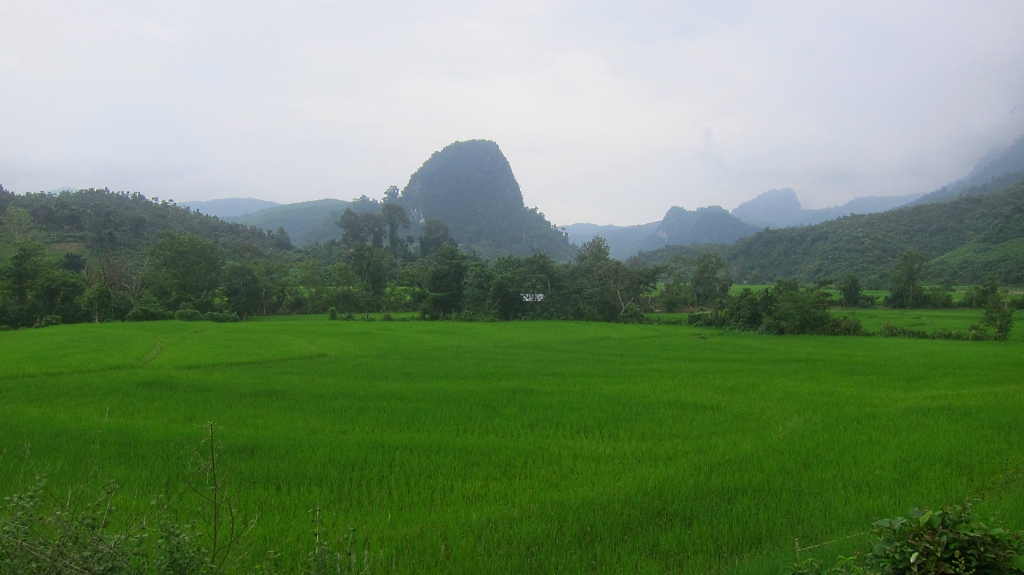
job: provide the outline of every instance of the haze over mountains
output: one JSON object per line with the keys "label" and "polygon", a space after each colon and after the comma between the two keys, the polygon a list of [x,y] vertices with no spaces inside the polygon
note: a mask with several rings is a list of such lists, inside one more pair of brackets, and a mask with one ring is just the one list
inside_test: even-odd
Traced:
{"label": "haze over mountains", "polygon": [[281,205],[276,202],[250,198],[226,198],[203,201],[192,201],[178,202],[178,205],[186,206],[195,211],[224,218],[244,215]]}
{"label": "haze over mountains", "polygon": [[[649,251],[672,245],[704,244],[731,244],[762,229],[813,225],[853,214],[874,214],[904,206],[954,199],[963,193],[982,194],[1008,187],[1024,179],[1024,138],[1017,139],[1008,149],[986,155],[968,175],[932,193],[882,197],[861,197],[831,208],[804,209],[795,191],[789,188],[769,190],[729,211],[715,205],[689,210],[676,205],[668,210],[662,220],[639,225],[623,226],[576,223],[557,229],[536,209],[527,209],[510,164],[494,142],[483,140],[457,142],[432,155],[411,177],[402,192],[384,200],[399,202],[412,215],[409,233],[415,235],[422,219],[442,220],[462,246],[490,259],[508,253],[526,255],[537,249],[563,261],[574,253],[569,243],[579,245],[599,235],[607,240],[613,257],[624,260],[642,251]],[[250,198],[242,198],[180,203],[211,215],[272,231],[283,228],[298,247],[339,238],[342,232],[334,223],[347,207],[359,213],[379,211],[382,202],[364,196],[354,201],[327,199],[283,205]]]}

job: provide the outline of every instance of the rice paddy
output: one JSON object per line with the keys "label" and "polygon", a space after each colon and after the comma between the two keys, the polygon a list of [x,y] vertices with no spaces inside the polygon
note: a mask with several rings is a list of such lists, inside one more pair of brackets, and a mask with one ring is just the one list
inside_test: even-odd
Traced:
{"label": "rice paddy", "polygon": [[[794,538],[806,546],[864,532],[875,519],[905,513],[910,507],[958,502],[975,495],[1013,527],[1024,528],[1024,499],[1020,479],[1024,463],[1024,339],[1020,325],[1009,342],[958,342],[865,337],[775,337],[672,325],[628,325],[562,322],[465,323],[405,321],[337,321],[310,317],[229,324],[166,322],[78,325],[0,333],[0,494],[16,493],[43,472],[53,486],[70,484],[91,470],[122,485],[120,513],[144,512],[154,495],[182,499],[183,454],[203,440],[205,422],[218,422],[224,464],[235,484],[248,486],[238,507],[246,517],[258,517],[251,560],[277,549],[283,570],[293,572],[312,545],[310,509],[319,505],[331,538],[353,533],[362,563],[378,573],[708,573],[776,573],[794,561]],[[855,312],[870,330],[870,321],[965,329],[978,312]],[[833,558],[865,544],[862,535],[807,552]]]}

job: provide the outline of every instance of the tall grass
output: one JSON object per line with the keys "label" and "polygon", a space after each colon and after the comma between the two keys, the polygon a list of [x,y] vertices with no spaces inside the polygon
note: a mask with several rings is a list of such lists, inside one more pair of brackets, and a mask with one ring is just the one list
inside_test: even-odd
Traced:
{"label": "tall grass", "polygon": [[[1008,342],[958,342],[871,338],[774,337],[672,326],[642,326],[563,322],[484,323],[340,322],[322,320],[228,324],[171,322],[83,325],[0,333],[0,494],[16,491],[44,471],[52,484],[71,483],[92,465],[136,495],[121,503],[126,511],[156,495],[177,498],[186,475],[182,455],[203,436],[205,421],[219,422],[223,465],[248,488],[239,512],[258,517],[253,558],[278,549],[285,567],[297,565],[309,548],[311,509],[320,505],[324,533],[337,538],[351,533],[370,572],[519,573],[585,572],[604,573],[772,573],[794,560],[793,538],[805,546],[860,532],[875,519],[986,493],[985,507],[999,509],[1010,526],[1024,526],[1024,497],[1015,480],[1024,462],[1022,350],[1019,336]],[[856,537],[819,550],[825,558],[860,544]]]}

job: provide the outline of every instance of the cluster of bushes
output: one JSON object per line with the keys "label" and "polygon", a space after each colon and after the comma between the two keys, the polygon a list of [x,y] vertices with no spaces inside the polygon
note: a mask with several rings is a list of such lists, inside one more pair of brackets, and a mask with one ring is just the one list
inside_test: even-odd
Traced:
{"label": "cluster of bushes", "polygon": [[813,558],[800,562],[786,575],[944,575],[963,574],[1010,575],[1024,572],[1024,540],[1021,532],[1006,529],[994,518],[980,519],[968,503],[961,506],[947,506],[937,510],[912,509],[908,516],[878,521],[874,524],[876,535],[867,551],[850,557],[840,557],[835,565],[825,565]]}
{"label": "cluster of bushes", "polygon": [[746,287],[738,296],[725,296],[708,312],[689,314],[688,323],[697,326],[722,327],[775,335],[815,334],[822,335],[863,335],[864,331],[858,319],[850,318],[835,318],[829,311],[832,301],[832,295],[822,289],[831,284],[821,282],[809,287],[800,287],[795,281],[779,280],[775,285],[757,293]]}
{"label": "cluster of bushes", "polygon": [[173,313],[173,318],[182,321],[209,321],[219,323],[239,322],[241,319],[235,312],[209,312],[203,313],[193,309],[183,309]]}

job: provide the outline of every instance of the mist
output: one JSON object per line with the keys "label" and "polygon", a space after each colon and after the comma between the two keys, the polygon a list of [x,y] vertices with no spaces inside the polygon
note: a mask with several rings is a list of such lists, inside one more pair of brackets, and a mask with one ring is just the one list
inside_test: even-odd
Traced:
{"label": "mist", "polygon": [[771,188],[794,188],[806,208],[828,207],[860,196],[926,193],[964,175],[988,152],[1008,146],[1024,132],[1024,3],[841,2],[734,3],[725,9],[716,2],[523,2],[511,4],[464,2],[55,2],[0,0],[0,109],[0,183],[17,192],[96,186],[179,200],[250,197],[286,203],[323,198],[379,197],[389,185],[402,186],[431,153],[454,141],[481,138],[497,141],[511,164],[528,205],[537,206],[555,223],[633,224],[659,220],[670,206],[735,206]]}

